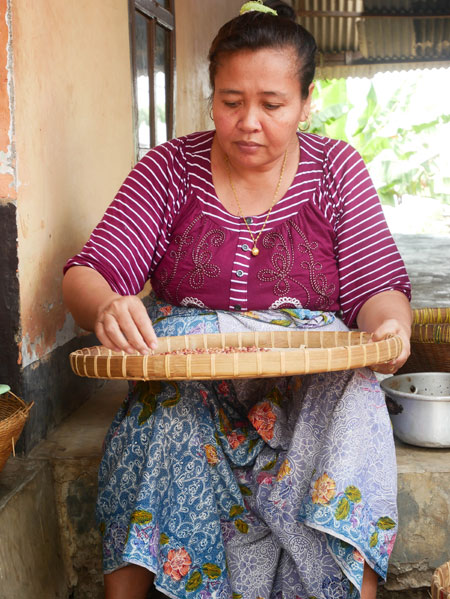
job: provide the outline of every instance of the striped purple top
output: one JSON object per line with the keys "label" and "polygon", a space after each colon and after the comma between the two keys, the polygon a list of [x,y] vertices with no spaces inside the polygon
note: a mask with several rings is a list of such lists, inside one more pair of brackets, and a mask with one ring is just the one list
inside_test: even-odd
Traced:
{"label": "striped purple top", "polygon": [[[68,261],[65,270],[76,264],[96,269],[117,293],[124,295],[139,293],[149,277],[157,296],[176,305],[205,307],[229,310],[251,310],[284,307],[296,307],[341,311],[345,322],[351,326],[364,302],[376,293],[396,289],[410,296],[410,285],[404,265],[387,226],[379,200],[367,170],[359,154],[349,144],[311,134],[299,133],[300,160],[297,172],[288,191],[276,204],[258,241],[259,256],[251,256],[252,240],[243,219],[226,211],[217,197],[212,179],[210,156],[214,131],[207,131],[172,140],[151,150],[131,172],[80,254]],[[256,238],[263,225],[267,212],[246,219]]]}

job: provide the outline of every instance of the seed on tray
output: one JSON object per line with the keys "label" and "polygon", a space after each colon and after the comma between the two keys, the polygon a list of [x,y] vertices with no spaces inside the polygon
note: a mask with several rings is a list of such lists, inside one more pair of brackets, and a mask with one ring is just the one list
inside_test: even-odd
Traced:
{"label": "seed on tray", "polygon": [[243,347],[232,347],[226,346],[223,348],[212,348],[180,349],[166,352],[162,352],[161,355],[179,355],[202,354],[218,354],[243,353],[266,352],[271,350],[267,348],[260,348],[255,346]]}

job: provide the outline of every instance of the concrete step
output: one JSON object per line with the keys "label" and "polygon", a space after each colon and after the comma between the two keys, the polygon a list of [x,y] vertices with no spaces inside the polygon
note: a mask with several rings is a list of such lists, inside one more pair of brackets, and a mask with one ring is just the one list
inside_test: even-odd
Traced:
{"label": "concrete step", "polygon": [[37,446],[26,459],[10,458],[0,476],[0,599],[103,599],[100,538],[94,518],[94,508],[97,484],[97,472],[102,450],[103,438],[112,419],[125,395],[127,386],[125,382],[108,382],[87,402],[66,420],[44,441]]}
{"label": "concrete step", "polygon": [[[97,484],[97,471],[102,451],[102,442],[107,429],[126,392],[126,382],[107,382],[96,395],[69,418],[25,459],[11,457],[0,476],[0,599],[99,599],[103,598],[100,537],[94,519],[94,508]],[[400,530],[391,560],[388,583],[378,591],[378,599],[428,599],[431,576],[435,568],[450,559],[450,450],[421,449],[399,443],[397,447]]]}

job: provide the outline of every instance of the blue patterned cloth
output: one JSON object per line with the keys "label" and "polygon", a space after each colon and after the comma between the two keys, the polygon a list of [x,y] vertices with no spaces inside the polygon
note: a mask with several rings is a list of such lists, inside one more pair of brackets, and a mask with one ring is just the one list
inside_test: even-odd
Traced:
{"label": "blue patterned cloth", "polygon": [[[226,381],[140,382],[133,384],[106,437],[104,455],[100,468],[97,514],[103,536],[104,568],[107,573],[132,562],[155,572],[155,585],[169,597],[183,599],[338,599],[359,597],[365,559],[383,579],[396,535],[396,469],[392,430],[382,394],[372,371],[364,369],[299,377]],[[189,308],[180,308],[154,301],[149,311],[158,336],[220,332],[216,312]],[[288,326],[301,328],[309,323],[293,320]],[[325,315],[321,322],[328,325],[331,318]]]}

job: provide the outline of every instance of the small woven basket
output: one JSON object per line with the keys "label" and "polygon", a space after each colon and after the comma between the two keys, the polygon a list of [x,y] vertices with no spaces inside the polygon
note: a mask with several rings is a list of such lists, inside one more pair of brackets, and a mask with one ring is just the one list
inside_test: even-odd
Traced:
{"label": "small woven basket", "polygon": [[432,577],[431,587],[432,599],[450,599],[450,561],[444,564],[435,570]]}
{"label": "small woven basket", "polygon": [[411,355],[399,373],[417,372],[450,372],[450,308],[426,308],[413,310],[413,320],[411,342]]}
{"label": "small woven basket", "polygon": [[27,404],[10,391],[0,396],[0,471],[2,470],[11,453],[15,454],[15,444],[19,438],[33,403]]}

